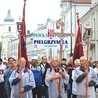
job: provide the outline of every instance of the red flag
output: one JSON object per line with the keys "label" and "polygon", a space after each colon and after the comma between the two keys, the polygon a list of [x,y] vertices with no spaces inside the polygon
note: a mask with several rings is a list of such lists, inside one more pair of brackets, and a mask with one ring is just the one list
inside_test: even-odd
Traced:
{"label": "red flag", "polygon": [[74,51],[73,58],[73,60],[78,59],[82,56],[84,55],[83,50],[83,46],[82,37],[80,25],[79,20],[79,18],[77,16],[78,20],[77,18],[78,29],[76,39]]}
{"label": "red flag", "polygon": [[24,1],[23,14],[22,22],[21,27],[21,31],[19,32],[20,34],[20,38],[18,50],[18,58],[23,57],[26,59],[26,67],[29,68],[30,68],[27,55],[26,42],[26,31],[25,18],[25,11],[26,1]]}

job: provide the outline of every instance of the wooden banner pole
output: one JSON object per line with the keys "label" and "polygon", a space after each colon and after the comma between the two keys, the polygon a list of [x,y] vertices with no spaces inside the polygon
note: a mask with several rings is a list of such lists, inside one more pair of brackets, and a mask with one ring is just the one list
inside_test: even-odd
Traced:
{"label": "wooden banner pole", "polygon": [[87,38],[87,62],[86,69],[87,73],[86,78],[86,93],[85,98],[89,97],[88,96],[88,74],[89,62],[88,64],[89,60],[89,38]]}

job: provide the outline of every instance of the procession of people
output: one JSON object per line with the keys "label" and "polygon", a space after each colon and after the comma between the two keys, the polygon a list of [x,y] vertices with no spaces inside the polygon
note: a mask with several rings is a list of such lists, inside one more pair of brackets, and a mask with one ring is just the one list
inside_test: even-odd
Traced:
{"label": "procession of people", "polygon": [[[50,61],[49,62],[46,56],[42,56],[41,61],[39,61],[38,56],[39,55],[32,55],[31,61],[29,63],[30,65],[30,69],[26,68],[26,59],[23,57],[22,56],[19,60],[13,56],[12,56],[8,58],[8,63],[7,61],[3,63],[2,59],[0,59],[0,98],[97,98],[95,93],[98,86],[98,66],[97,62],[94,66],[95,67],[90,66],[88,61],[86,57],[82,56],[74,61],[72,55],[67,63],[67,59],[63,58],[62,57],[62,61],[59,61],[58,57],[52,57]],[[67,97],[66,95],[67,93]]]}

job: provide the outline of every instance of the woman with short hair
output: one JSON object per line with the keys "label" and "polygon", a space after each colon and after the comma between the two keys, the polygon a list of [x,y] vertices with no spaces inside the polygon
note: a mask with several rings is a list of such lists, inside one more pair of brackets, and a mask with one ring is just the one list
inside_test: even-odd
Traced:
{"label": "woman with short hair", "polygon": [[67,81],[68,84],[69,76],[65,70],[64,68],[63,70],[63,68],[59,66],[59,61],[57,57],[53,57],[50,62],[50,64],[51,68],[48,69],[46,73],[45,82],[48,87],[49,98],[65,98],[66,96],[65,97],[64,83]]}

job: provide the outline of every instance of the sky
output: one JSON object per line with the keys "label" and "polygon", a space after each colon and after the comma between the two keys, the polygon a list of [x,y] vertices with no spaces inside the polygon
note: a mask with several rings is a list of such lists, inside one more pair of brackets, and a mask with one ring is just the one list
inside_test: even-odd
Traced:
{"label": "sky", "polygon": [[[36,29],[37,25],[37,24],[41,23],[45,23],[48,17],[51,19],[54,19],[55,20],[60,18],[61,9],[60,6],[60,0],[27,0],[26,5],[26,25],[27,29],[33,30],[32,31]],[[19,20],[19,16],[23,17],[22,16],[23,2],[23,1],[24,0],[0,0],[0,25],[3,22],[5,17],[6,17],[8,9],[12,10],[11,11],[11,13],[12,17],[16,20],[14,21],[17,21]]]}

